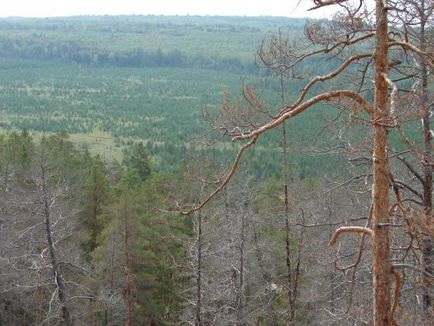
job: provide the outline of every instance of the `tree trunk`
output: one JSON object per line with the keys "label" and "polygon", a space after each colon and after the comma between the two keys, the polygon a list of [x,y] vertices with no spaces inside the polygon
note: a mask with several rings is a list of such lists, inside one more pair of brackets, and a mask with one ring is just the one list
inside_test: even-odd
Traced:
{"label": "tree trunk", "polygon": [[245,325],[244,318],[244,304],[243,300],[244,278],[244,255],[245,237],[244,232],[245,234],[245,224],[246,212],[248,208],[249,203],[247,197],[245,189],[244,190],[242,201],[241,225],[240,226],[240,244],[239,248],[240,252],[239,264],[239,269],[240,273],[239,278],[239,284],[237,296],[237,313],[238,325]]}
{"label": "tree trunk", "polygon": [[[430,105],[428,101],[428,68],[426,62],[423,60],[420,61],[422,92],[421,97],[423,133],[424,141],[424,150],[422,159],[424,176],[423,193],[424,216],[427,223],[432,217],[432,168],[430,164],[432,161],[431,144],[430,123],[429,119],[430,115]],[[432,239],[423,239],[422,244],[423,269],[425,272],[423,278],[423,304],[424,316],[427,321],[430,317],[430,307],[432,306],[431,289],[431,280],[427,275],[432,274],[433,251],[432,244]],[[421,23],[420,30],[420,47],[421,51],[426,51],[426,40],[425,29],[428,17],[425,16],[425,0],[421,0],[420,7],[420,11],[421,15],[420,19]]]}
{"label": "tree trunk", "polygon": [[375,113],[373,125],[374,131],[373,170],[373,185],[372,190],[373,212],[373,227],[372,246],[373,268],[373,296],[374,326],[387,326],[392,325],[392,318],[390,308],[390,275],[391,271],[388,220],[389,222],[389,184],[388,141],[388,132],[385,126],[388,122],[390,114],[387,82],[385,78],[388,71],[388,47],[387,43],[388,35],[388,29],[387,12],[382,0],[376,0],[376,38],[375,61]]}
{"label": "tree trunk", "polygon": [[197,272],[196,281],[197,285],[196,312],[196,318],[195,325],[198,326],[202,325],[201,317],[202,311],[201,313],[202,307],[201,279],[202,267],[202,217],[201,210],[199,210],[197,220],[198,225],[197,234]]}
{"label": "tree trunk", "polygon": [[[287,292],[288,308],[287,325],[289,326],[293,324],[294,314],[295,310],[294,303],[294,295],[295,287],[292,272],[291,261],[290,238],[289,204],[288,183],[288,167],[287,152],[286,131],[285,120],[282,124],[282,164],[283,180],[284,202],[285,235],[285,251],[287,271],[287,286],[288,288]],[[285,102],[283,77],[284,71],[284,55],[282,45],[281,31],[279,28],[279,52],[281,67],[279,72],[280,76],[281,105],[284,106]]]}
{"label": "tree trunk", "polygon": [[50,211],[50,206],[46,186],[46,175],[44,166],[41,163],[41,168],[42,190],[44,210],[46,236],[51,260],[51,265],[53,272],[54,279],[56,286],[58,290],[58,298],[61,305],[62,317],[64,321],[66,326],[74,325],[73,324],[70,316],[70,312],[67,304],[66,293],[66,289],[65,284],[60,271],[54,246],[52,238],[51,224]]}
{"label": "tree trunk", "polygon": [[284,193],[284,208],[285,230],[285,252],[287,272],[287,285],[288,315],[288,320],[287,325],[293,325],[294,312],[293,291],[293,281],[291,261],[290,234],[289,206],[288,183],[288,174],[287,151],[285,123],[285,121],[282,125],[282,143],[283,165],[284,183],[283,187]]}
{"label": "tree trunk", "polygon": [[124,206],[128,204],[124,202],[123,205],[124,230],[125,230],[124,236],[125,256],[125,265],[124,269],[125,275],[125,279],[124,298],[127,310],[127,315],[124,324],[126,326],[131,326],[133,323],[133,311],[132,288],[132,279],[130,262],[129,251],[129,234],[128,213],[126,207]]}

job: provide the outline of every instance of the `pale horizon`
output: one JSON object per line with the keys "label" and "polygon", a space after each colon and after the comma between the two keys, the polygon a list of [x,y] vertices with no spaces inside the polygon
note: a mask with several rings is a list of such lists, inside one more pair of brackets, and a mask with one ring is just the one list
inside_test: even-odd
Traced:
{"label": "pale horizon", "polygon": [[299,5],[297,0],[293,1],[272,0],[265,2],[253,3],[247,0],[235,1],[226,0],[214,1],[196,1],[192,0],[178,1],[171,0],[149,1],[130,0],[118,1],[88,0],[77,0],[73,2],[62,0],[41,0],[37,1],[23,0],[0,2],[0,18],[12,17],[45,18],[83,16],[111,16],[134,15],[177,16],[244,16],[248,17],[269,16],[295,18],[326,18],[331,16],[337,9],[336,5],[313,11],[307,11],[314,3],[310,0],[301,0]]}

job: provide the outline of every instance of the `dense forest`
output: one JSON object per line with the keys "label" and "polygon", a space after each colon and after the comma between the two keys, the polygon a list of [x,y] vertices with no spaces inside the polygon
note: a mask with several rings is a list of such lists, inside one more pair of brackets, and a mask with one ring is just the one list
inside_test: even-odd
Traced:
{"label": "dense forest", "polygon": [[[0,55],[2,59],[0,63],[0,92],[2,116],[0,123],[2,129],[36,131],[40,133],[64,130],[69,133],[87,135],[92,147],[98,148],[95,152],[100,153],[103,145],[107,156],[120,159],[123,146],[132,141],[144,140],[150,156],[158,170],[173,172],[191,140],[209,133],[209,128],[203,121],[203,111],[206,107],[217,109],[225,95],[237,97],[242,84],[255,83],[275,102],[273,95],[279,84],[255,63],[255,51],[264,36],[282,27],[289,37],[302,36],[305,20],[282,18],[186,17],[109,17],[87,17],[38,19],[10,18],[0,20]],[[280,165],[272,148],[269,160],[258,160],[257,164],[262,166],[256,173],[266,176],[277,176],[280,172]],[[141,62],[159,52],[162,57],[175,51],[185,61],[174,64],[165,59],[156,64]],[[216,159],[230,155],[230,144],[213,147],[211,155]],[[71,47],[84,56],[113,57],[112,61],[93,62],[77,59]],[[294,132],[303,133],[302,124],[296,124]],[[297,156],[295,165],[303,167],[301,156]],[[309,62],[304,67],[304,73],[309,72]],[[288,85],[296,87],[296,81],[288,81]],[[272,147],[277,148],[278,137],[273,137],[276,141]],[[312,173],[316,166],[306,166]],[[67,55],[56,52],[62,49]],[[313,120],[308,116],[302,119]],[[229,151],[226,156],[224,147]],[[114,138],[108,142],[107,137]]]}
{"label": "dense forest", "polygon": [[431,121],[433,97],[434,29],[433,0],[377,0],[375,10],[361,1],[311,1],[315,10],[337,3],[342,10],[329,19],[313,20],[276,17],[124,16],[95,16],[48,18],[0,18],[0,258],[0,325],[418,325],[429,326],[434,319],[432,173],[433,162]]}

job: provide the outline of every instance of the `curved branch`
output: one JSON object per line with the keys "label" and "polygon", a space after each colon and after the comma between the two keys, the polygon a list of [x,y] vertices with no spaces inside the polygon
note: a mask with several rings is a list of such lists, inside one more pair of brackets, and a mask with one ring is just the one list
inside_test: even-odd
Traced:
{"label": "curved branch", "polygon": [[375,115],[373,109],[367,100],[360,95],[353,91],[347,90],[337,90],[320,94],[304,102],[293,108],[287,107],[282,110],[283,113],[277,118],[248,133],[243,134],[236,136],[232,138],[233,141],[237,140],[254,138],[260,135],[266,131],[275,128],[287,119],[295,116],[299,114],[308,108],[322,101],[327,101],[331,100],[335,98],[347,98],[351,99],[355,101],[372,117]]}
{"label": "curved branch", "polygon": [[366,53],[364,54],[356,55],[352,56],[342,63],[338,68],[326,75],[320,76],[318,76],[312,79],[301,91],[301,93],[299,97],[293,105],[291,105],[291,109],[299,105],[304,99],[308,92],[310,88],[320,81],[322,82],[328,80],[329,80],[335,77],[345,69],[353,62],[364,58],[371,57],[372,57],[372,53]]}
{"label": "curved branch", "polygon": [[412,44],[410,43],[397,41],[393,41],[388,43],[388,47],[399,46],[404,49],[409,50],[417,54],[423,58],[424,57],[428,58],[431,60],[426,60],[426,62],[432,69],[434,66],[434,53],[425,52],[420,49]]}
{"label": "curved branch", "polygon": [[329,246],[333,246],[336,242],[339,237],[342,233],[348,233],[346,232],[353,233],[360,233],[370,235],[372,238],[373,233],[372,229],[368,228],[369,227],[351,226],[344,226],[346,227],[341,227],[336,230],[332,238],[329,242]]}
{"label": "curved branch", "polygon": [[220,184],[218,188],[213,191],[208,197],[199,204],[198,205],[194,205],[191,209],[187,211],[183,211],[179,212],[180,214],[185,215],[190,215],[194,212],[199,210],[202,208],[218,194],[227,184],[235,173],[240,161],[244,151],[249,147],[255,144],[258,136],[255,136],[251,141],[242,146],[239,150],[232,166],[231,169],[228,174]]}
{"label": "curved branch", "polygon": [[[364,248],[365,238],[366,234],[362,232],[360,243],[358,255],[356,261],[352,264],[348,266],[341,267],[337,265],[337,261],[335,261],[335,268],[340,271],[345,271],[349,269],[354,268],[353,276],[353,280],[354,280],[357,266],[358,266],[361,260]],[[365,225],[366,229],[370,225],[372,218],[373,211],[373,207],[371,203],[371,206],[369,210],[369,215]]]}
{"label": "curved branch", "polygon": [[306,54],[301,55],[298,59],[291,63],[292,64],[285,65],[285,68],[291,68],[293,67],[305,59],[312,56],[323,53],[329,53],[334,50],[340,46],[347,47],[345,46],[353,45],[357,43],[361,42],[374,36],[375,34],[374,32],[370,32],[360,37],[355,39],[342,41],[335,44],[329,48],[325,48],[315,51],[310,52]]}

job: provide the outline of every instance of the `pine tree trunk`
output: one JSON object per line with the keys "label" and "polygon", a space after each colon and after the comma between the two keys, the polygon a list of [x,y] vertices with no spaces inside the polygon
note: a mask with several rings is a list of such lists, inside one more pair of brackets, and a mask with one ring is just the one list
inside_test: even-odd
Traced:
{"label": "pine tree trunk", "polygon": [[390,276],[391,270],[390,257],[389,234],[388,224],[389,218],[389,178],[388,147],[388,131],[384,124],[387,124],[390,115],[388,91],[388,87],[385,76],[388,72],[388,57],[387,34],[388,30],[387,21],[387,13],[382,0],[376,0],[376,38],[375,61],[375,106],[373,164],[373,185],[372,189],[373,211],[373,230],[372,245],[373,267],[373,293],[374,315],[374,326],[387,326],[392,325],[392,318],[390,310]]}
{"label": "pine tree trunk", "polygon": [[[424,149],[422,161],[423,163],[424,181],[423,188],[423,196],[424,216],[427,223],[432,217],[432,167],[430,164],[432,161],[431,144],[430,123],[429,119],[430,115],[430,106],[428,102],[428,68],[425,61],[421,59],[420,63],[422,91],[421,98],[422,113],[423,115],[422,119],[424,142]],[[432,274],[433,252],[432,239],[424,239],[422,242],[423,270],[425,271],[423,278],[423,304],[424,316],[427,321],[430,317],[430,309],[432,305],[431,280],[427,275]],[[427,21],[427,17],[425,15],[425,0],[421,0],[421,11],[420,42],[420,48],[422,51],[426,51],[426,40],[425,29]]]}

